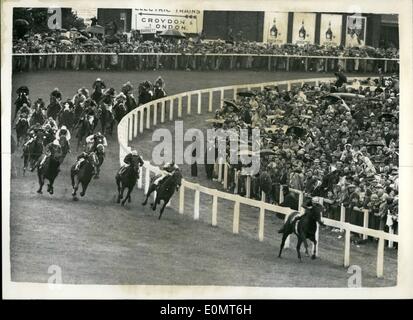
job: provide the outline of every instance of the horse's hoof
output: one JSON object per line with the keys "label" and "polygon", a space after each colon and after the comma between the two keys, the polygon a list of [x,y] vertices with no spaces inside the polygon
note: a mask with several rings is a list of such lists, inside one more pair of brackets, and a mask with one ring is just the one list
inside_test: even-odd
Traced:
{"label": "horse's hoof", "polygon": [[140,203],[144,206],[146,205],[146,202],[144,202]]}
{"label": "horse's hoof", "polygon": [[311,257],[312,260],[316,259],[316,257],[317,256],[313,255]]}
{"label": "horse's hoof", "polygon": [[44,193],[40,190],[37,190],[38,195],[39,194],[40,194]]}
{"label": "horse's hoof", "polygon": [[50,189],[49,194],[53,195],[54,191],[52,189],[51,191]]}

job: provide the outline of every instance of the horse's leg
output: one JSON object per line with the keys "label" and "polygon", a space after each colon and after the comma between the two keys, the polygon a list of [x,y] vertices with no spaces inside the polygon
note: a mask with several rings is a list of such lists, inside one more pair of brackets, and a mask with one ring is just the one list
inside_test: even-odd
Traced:
{"label": "horse's leg", "polygon": [[90,183],[82,182],[81,183],[82,187],[82,191],[81,191],[80,195],[82,198],[85,194],[88,187],[88,184]]}
{"label": "horse's leg", "polygon": [[286,240],[289,235],[290,234],[286,232],[284,233],[283,234],[283,235],[280,248],[278,257],[281,258],[282,251],[284,247],[285,243]]}
{"label": "horse's leg", "polygon": [[56,177],[49,179],[48,190],[48,191],[51,195],[55,192],[54,191],[53,187],[54,181]]}
{"label": "horse's leg", "polygon": [[153,184],[152,186],[151,184],[146,195],[145,199],[142,203],[143,206],[144,204],[144,207],[147,203],[149,197],[154,190]]}
{"label": "horse's leg", "polygon": [[42,188],[44,184],[44,180],[40,173],[38,171],[39,190],[38,188],[37,193],[42,194]]}
{"label": "horse's leg", "polygon": [[305,252],[306,256],[309,256],[308,247],[308,243],[306,239],[305,235],[301,235],[302,239],[302,241],[304,244],[305,248]]}
{"label": "horse's leg", "polygon": [[71,175],[72,187],[73,188],[72,195],[74,199],[76,199],[76,195],[78,188],[79,180],[77,175]]}
{"label": "horse's leg", "polygon": [[130,192],[129,192],[127,197],[128,201],[128,203],[131,203],[131,193],[133,190],[134,186],[133,185],[130,189]]}
{"label": "horse's leg", "polygon": [[160,202],[160,196],[158,192],[157,191],[156,198],[153,204],[151,206],[153,211],[154,210],[155,212],[157,204],[161,203]]}
{"label": "horse's leg", "polygon": [[301,258],[300,250],[301,246],[302,240],[300,236],[298,236],[297,239],[297,245],[296,247],[298,258],[300,261],[300,262],[302,261]]}
{"label": "horse's leg", "polygon": [[126,196],[122,201],[121,205],[124,206],[125,204],[125,203],[130,196],[131,190],[132,192],[132,187],[128,187],[128,191]]}
{"label": "horse's leg", "polygon": [[120,181],[116,176],[116,181],[118,193],[117,198],[117,203],[120,203],[120,199],[121,189]]}
{"label": "horse's leg", "polygon": [[164,200],[164,202],[160,211],[160,214],[158,219],[160,220],[164,210],[166,206],[169,201],[168,199],[168,201]]}
{"label": "horse's leg", "polygon": [[317,242],[317,241],[314,236],[312,236],[308,239],[313,242],[314,246],[313,251],[313,255],[312,253],[311,259],[316,259]]}

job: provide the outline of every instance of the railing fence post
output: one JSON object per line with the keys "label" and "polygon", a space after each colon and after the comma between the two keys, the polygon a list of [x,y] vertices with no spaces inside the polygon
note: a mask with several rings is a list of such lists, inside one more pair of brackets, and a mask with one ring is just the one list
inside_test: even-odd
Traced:
{"label": "railing fence post", "polygon": [[164,123],[165,121],[165,107],[166,101],[162,101],[161,106],[161,123]]}
{"label": "railing fence post", "polygon": [[144,108],[141,108],[139,112],[140,113],[139,128],[139,132],[142,133],[144,129]]}
{"label": "railing fence post", "polygon": [[239,201],[235,201],[234,205],[233,220],[233,232],[234,234],[238,234],[239,232],[239,221],[240,207],[240,203]]}
{"label": "railing fence post", "polygon": [[157,113],[158,109],[157,111],[158,107],[157,109],[158,105],[158,103],[154,103],[153,106],[153,125],[156,126],[157,124]]}
{"label": "railing fence post", "polygon": [[345,243],[344,260],[344,267],[348,267],[350,264],[350,235],[351,237],[350,229],[347,227],[345,231]]}
{"label": "railing fence post", "polygon": [[184,213],[184,203],[185,193],[185,189],[184,185],[181,185],[180,189],[179,198],[179,213],[182,214]]}
{"label": "railing fence post", "polygon": [[211,112],[213,111],[213,91],[211,90],[209,91],[208,106],[208,111]]}
{"label": "railing fence post", "polygon": [[[342,205],[341,204],[340,211],[340,222],[344,223],[345,221],[345,216],[346,210],[344,206]],[[340,228],[340,232],[344,231],[343,230],[343,228]]]}
{"label": "railing fence post", "polygon": [[150,108],[151,110],[151,105],[149,105],[145,108],[147,112],[146,124],[146,128],[149,129],[150,129],[150,118],[151,112]]}
{"label": "railing fence post", "polygon": [[246,178],[246,197],[249,198],[251,197],[251,177],[249,174]]}
{"label": "railing fence post", "polygon": [[377,261],[377,277],[383,277],[384,258],[384,238],[380,236],[378,244]]}
{"label": "railing fence post", "polygon": [[174,99],[172,99],[170,100],[169,111],[169,120],[172,121],[173,119],[174,102]]}
{"label": "railing fence post", "polygon": [[[368,209],[364,209],[363,212],[363,226],[364,228],[368,228],[369,226],[369,211]],[[363,239],[365,240],[369,237],[365,234],[363,234]]]}
{"label": "railing fence post", "polygon": [[201,114],[202,112],[202,92],[200,92],[202,91],[198,92],[197,109],[198,114]]}
{"label": "railing fence post", "polygon": [[179,96],[178,101],[178,118],[181,118],[182,116],[182,96],[183,95]]}
{"label": "railing fence post", "polygon": [[263,241],[264,239],[264,231],[265,209],[262,205],[260,208],[259,223],[259,228],[258,235],[259,241]]}
{"label": "railing fence post", "polygon": [[195,190],[194,205],[194,220],[199,220],[200,210],[200,192],[197,188],[197,190]]}
{"label": "railing fence post", "polygon": [[213,195],[212,212],[212,226],[217,226],[217,211],[218,199],[217,195]]}
{"label": "railing fence post", "polygon": [[187,96],[187,114],[191,114],[192,102],[192,95],[190,92]]}

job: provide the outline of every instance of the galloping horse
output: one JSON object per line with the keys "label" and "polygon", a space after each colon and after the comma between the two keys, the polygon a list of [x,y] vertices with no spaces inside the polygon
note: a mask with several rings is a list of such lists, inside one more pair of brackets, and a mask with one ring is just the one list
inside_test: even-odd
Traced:
{"label": "galloping horse", "polygon": [[295,233],[298,239],[296,248],[299,260],[301,261],[301,256],[300,252],[301,244],[304,243],[305,248],[305,252],[307,256],[309,255],[308,250],[308,245],[306,239],[310,239],[314,244],[314,250],[311,258],[314,259],[316,258],[316,249],[317,241],[315,238],[315,234],[317,230],[317,223],[323,225],[325,224],[321,221],[322,213],[324,210],[323,206],[318,204],[313,204],[312,207],[308,207],[304,215],[299,216],[299,212],[296,211],[289,214],[286,221],[283,226],[278,232],[283,234],[282,240],[278,257],[281,258],[281,254],[286,240],[291,233]]}
{"label": "galloping horse", "polygon": [[153,100],[153,93],[151,85],[150,86],[149,82],[142,82],[144,83],[140,83],[138,89],[139,95],[138,99],[139,101],[139,105],[145,104]]}
{"label": "galloping horse", "polygon": [[22,156],[24,164],[23,167],[23,175],[25,175],[25,172],[29,164],[30,166],[30,170],[33,171],[34,166],[42,154],[43,152],[43,147],[42,140],[41,136],[37,135],[33,140],[23,147],[23,154]]}
{"label": "galloping horse", "polygon": [[54,119],[55,120],[57,120],[57,118],[61,110],[61,106],[60,102],[55,98],[57,97],[52,96],[51,99],[51,103],[48,105],[46,113],[48,119],[50,117]]}
{"label": "galloping horse", "polygon": [[61,147],[62,153],[60,163],[64,163],[63,162],[67,154],[70,150],[70,148],[69,143],[64,135],[61,135],[59,141]]}
{"label": "galloping horse", "polygon": [[25,86],[21,86],[23,87],[18,88],[17,92],[18,96],[14,104],[15,104],[16,108],[15,110],[14,119],[15,119],[18,112],[23,105],[23,104],[27,104],[27,106],[31,107],[31,102],[29,98],[28,97],[29,93],[29,89]]}
{"label": "galloping horse", "polygon": [[60,170],[61,150],[57,150],[55,153],[47,157],[43,165],[38,167],[37,174],[38,174],[39,186],[37,193],[42,194],[42,190],[45,180],[49,180],[49,184],[47,186],[47,190],[50,194],[54,194],[53,184]]}
{"label": "galloping horse", "polygon": [[154,92],[154,96],[153,98],[154,100],[163,98],[167,96],[167,95],[166,91],[162,88],[157,86],[155,86]]}
{"label": "galloping horse", "polygon": [[177,168],[171,175],[167,176],[160,182],[158,186],[153,183],[156,177],[152,178],[145,200],[141,205],[146,205],[148,198],[152,192],[156,191],[156,198],[153,204],[151,204],[151,209],[156,210],[157,203],[158,205],[162,199],[164,203],[161,208],[159,218],[160,220],[167,203],[169,202],[175,191],[178,191],[181,185],[182,177],[181,171]]}
{"label": "galloping horse", "polygon": [[37,124],[43,125],[46,119],[42,109],[38,107],[37,106],[35,110],[32,114],[30,118],[30,126]]}
{"label": "galloping horse", "polygon": [[75,127],[75,129],[79,128],[77,132],[76,137],[78,138],[77,149],[78,151],[80,146],[81,145],[85,138],[93,133],[93,123],[91,123],[85,116],[81,118],[80,119],[78,123]]}
{"label": "galloping horse", "polygon": [[[136,156],[132,158],[131,163],[122,173],[118,172],[115,177],[117,185],[118,191],[117,203],[121,203],[122,207],[126,201],[131,202],[131,193],[136,183],[139,178],[139,167],[145,164],[140,156]],[[123,196],[125,188],[129,188],[126,196],[123,200]],[[121,198],[123,201],[121,202]]]}
{"label": "galloping horse", "polygon": [[80,192],[80,196],[84,196],[86,192],[88,186],[93,176],[94,166],[96,166],[98,162],[97,156],[95,152],[90,152],[87,157],[81,164],[79,169],[76,174],[75,167],[75,163],[71,168],[71,182],[73,190],[72,194],[73,200],[77,201],[78,199],[76,195],[80,183],[82,186],[82,191]]}
{"label": "galloping horse", "polygon": [[125,104],[123,102],[119,102],[115,104],[113,108],[113,115],[118,124],[119,124],[123,117],[126,115],[127,111]]}
{"label": "galloping horse", "polygon": [[17,123],[15,127],[16,131],[17,139],[17,146],[19,146],[20,142],[20,140],[24,140],[26,139],[29,127],[29,122],[27,118],[20,118]]}
{"label": "galloping horse", "polygon": [[59,127],[63,126],[63,125],[70,129],[72,129],[75,123],[75,111],[69,108],[65,108],[60,112],[58,116],[59,122]]}

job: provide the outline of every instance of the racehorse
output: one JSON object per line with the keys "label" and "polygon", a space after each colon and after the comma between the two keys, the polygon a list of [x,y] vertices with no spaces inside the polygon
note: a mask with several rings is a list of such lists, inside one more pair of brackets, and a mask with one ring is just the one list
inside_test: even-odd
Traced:
{"label": "racehorse", "polygon": [[74,128],[79,122],[84,110],[84,108],[82,103],[79,102],[74,105],[74,124],[72,128],[67,127],[69,128],[69,130],[75,129]]}
{"label": "racehorse", "polygon": [[[139,178],[139,166],[142,166],[144,163],[141,157],[132,157],[131,163],[122,173],[118,172],[115,177],[117,185],[118,191],[117,203],[121,203],[123,207],[127,199],[130,204],[131,200],[131,193],[136,183]],[[123,200],[123,196],[125,188],[129,188],[126,196]],[[123,201],[121,202],[121,198]]]}
{"label": "racehorse", "polygon": [[30,166],[30,170],[33,171],[32,169],[42,154],[43,152],[43,147],[42,140],[41,136],[37,135],[32,141],[23,147],[23,154],[22,156],[24,164],[23,167],[23,175],[25,175],[25,172],[29,164]]}
{"label": "racehorse", "polygon": [[14,104],[16,106],[14,118],[15,119],[18,112],[23,105],[23,104],[27,104],[27,106],[31,107],[31,102],[29,98],[28,97],[29,91],[27,87],[20,87],[17,91],[18,96]]}
{"label": "racehorse", "polygon": [[182,177],[181,171],[177,168],[171,175],[167,176],[160,182],[158,186],[153,184],[155,176],[153,177],[144,202],[141,204],[146,205],[148,198],[153,191],[156,191],[156,198],[153,204],[151,204],[151,207],[155,212],[157,204],[159,204],[162,199],[164,202],[161,208],[159,218],[160,220],[167,203],[169,202],[175,191],[178,191],[181,185]]}
{"label": "racehorse", "polygon": [[93,133],[93,123],[91,123],[85,116],[81,118],[75,128],[75,129],[79,128],[77,132],[76,137],[78,138],[77,149],[78,151],[80,146],[81,145],[85,138]]}
{"label": "racehorse", "polygon": [[154,90],[154,95],[153,100],[159,99],[163,98],[167,96],[167,94],[164,89],[160,88],[161,87],[156,86]]}
{"label": "racehorse", "polygon": [[19,146],[20,142],[20,140],[24,140],[26,139],[29,127],[29,123],[28,119],[24,118],[20,118],[17,123],[15,127],[16,131],[17,139],[17,146]]}
{"label": "racehorse", "polygon": [[69,142],[67,141],[66,136],[62,135],[61,137],[60,135],[59,142],[61,147],[62,153],[60,161],[61,165],[62,164],[67,154],[70,150]]}
{"label": "racehorse", "polygon": [[140,83],[138,88],[139,96],[138,101],[139,99],[139,105],[145,104],[153,100],[153,93],[150,86],[147,82],[142,82],[144,83]]}
{"label": "racehorse", "polygon": [[54,154],[47,157],[43,165],[38,167],[37,174],[38,174],[39,188],[36,193],[42,194],[42,190],[45,180],[49,180],[49,184],[47,186],[47,191],[52,195],[54,191],[53,188],[53,184],[60,170],[61,150],[57,150]]}
{"label": "racehorse", "polygon": [[48,105],[46,113],[48,119],[50,117],[54,119],[55,120],[57,120],[58,114],[60,113],[61,109],[61,105],[59,101],[53,96],[51,98],[51,103]]}
{"label": "racehorse", "polygon": [[78,199],[76,195],[80,183],[82,186],[82,191],[80,192],[80,196],[84,196],[86,192],[88,186],[94,174],[94,167],[98,162],[97,156],[95,152],[90,152],[87,157],[80,165],[78,172],[75,171],[76,163],[71,168],[71,182],[73,190],[72,194],[73,200],[77,201]]}
{"label": "racehorse", "polygon": [[98,110],[99,117],[101,124],[102,129],[101,127],[102,134],[106,135],[105,134],[108,128],[111,136],[113,134],[114,118],[112,111],[112,107],[111,105],[101,104],[101,105]]}
{"label": "racehorse", "polygon": [[36,108],[34,112],[32,114],[30,118],[30,126],[37,124],[43,125],[46,119],[42,109],[40,108]]}
{"label": "racehorse", "polygon": [[59,122],[59,127],[63,126],[63,125],[70,129],[72,129],[75,123],[75,115],[74,110],[68,109],[70,108],[65,108],[60,112],[58,116]]}
{"label": "racehorse", "polygon": [[100,178],[99,177],[100,172],[100,168],[104,161],[105,155],[104,147],[102,144],[98,144],[96,148],[97,163],[96,167],[97,171],[94,177],[96,179]]}
{"label": "racehorse", "polygon": [[301,256],[300,252],[301,244],[304,243],[305,248],[305,252],[307,256],[309,255],[308,250],[308,245],[306,239],[310,239],[314,245],[314,250],[311,258],[314,259],[316,258],[316,249],[317,241],[315,237],[315,234],[317,230],[317,223],[324,225],[321,219],[324,209],[322,205],[317,204],[313,204],[312,207],[307,208],[305,214],[300,217],[299,212],[295,211],[289,214],[286,221],[283,226],[278,232],[283,234],[282,240],[278,257],[281,258],[281,254],[286,240],[288,236],[292,233],[296,235],[298,240],[296,250],[297,250],[298,258],[301,263]]}
{"label": "racehorse", "polygon": [[125,107],[126,109],[126,113],[131,111],[135,109],[138,105],[138,102],[137,104],[136,100],[132,94],[127,94],[126,97]]}
{"label": "racehorse", "polygon": [[126,115],[127,111],[125,104],[121,102],[119,102],[115,104],[113,108],[113,114],[114,118],[117,122],[119,124],[122,118]]}

